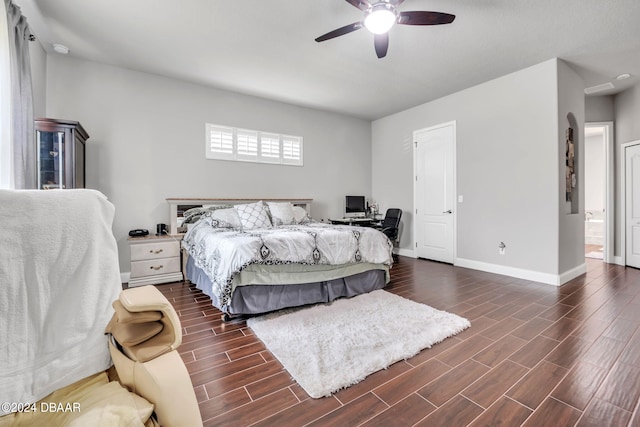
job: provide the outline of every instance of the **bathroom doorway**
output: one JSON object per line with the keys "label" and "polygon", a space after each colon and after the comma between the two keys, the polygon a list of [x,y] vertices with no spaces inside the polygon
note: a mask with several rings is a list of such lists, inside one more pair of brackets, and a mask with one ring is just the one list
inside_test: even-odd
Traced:
{"label": "bathroom doorway", "polygon": [[586,123],[585,128],[585,143],[584,147],[585,161],[585,257],[599,259],[608,262],[612,262],[613,256],[610,239],[613,235],[612,227],[613,223],[613,178],[609,175],[613,172],[612,135],[613,123],[609,122],[602,123]]}

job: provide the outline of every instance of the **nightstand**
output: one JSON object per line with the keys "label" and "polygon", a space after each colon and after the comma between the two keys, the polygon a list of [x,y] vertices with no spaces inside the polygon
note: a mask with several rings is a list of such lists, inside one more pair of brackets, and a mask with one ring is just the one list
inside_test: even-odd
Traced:
{"label": "nightstand", "polygon": [[183,280],[183,275],[181,269],[180,246],[180,236],[162,235],[163,236],[150,235],[143,237],[128,237],[130,245],[131,274],[128,286],[133,287],[151,284],[156,284]]}

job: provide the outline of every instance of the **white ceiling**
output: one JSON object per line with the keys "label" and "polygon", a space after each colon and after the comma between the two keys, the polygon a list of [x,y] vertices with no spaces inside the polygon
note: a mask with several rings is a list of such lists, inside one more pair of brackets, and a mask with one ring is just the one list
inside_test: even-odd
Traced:
{"label": "white ceiling", "polygon": [[[361,20],[363,13],[344,0],[179,0],[13,0],[21,7],[33,30],[47,51],[53,53],[52,43],[61,43],[69,47],[72,56],[305,106],[333,111],[372,120],[397,112],[555,57],[564,59],[583,76],[586,87],[612,81],[616,88],[599,94],[616,93],[640,81],[640,0],[406,0],[400,7],[400,11],[427,10],[456,14],[456,20],[448,26],[395,26],[391,31],[387,58],[378,59],[374,51],[372,35],[365,29],[317,44],[315,38],[333,29]],[[625,81],[614,80],[622,72],[633,76]]]}

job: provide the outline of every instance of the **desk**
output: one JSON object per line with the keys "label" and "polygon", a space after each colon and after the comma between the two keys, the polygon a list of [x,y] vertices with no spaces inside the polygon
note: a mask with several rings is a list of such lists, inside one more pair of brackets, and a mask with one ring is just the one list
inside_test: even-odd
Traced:
{"label": "desk", "polygon": [[354,226],[354,225],[368,227],[372,225],[375,220],[371,218],[340,218],[336,219],[329,219],[332,224],[338,224]]}

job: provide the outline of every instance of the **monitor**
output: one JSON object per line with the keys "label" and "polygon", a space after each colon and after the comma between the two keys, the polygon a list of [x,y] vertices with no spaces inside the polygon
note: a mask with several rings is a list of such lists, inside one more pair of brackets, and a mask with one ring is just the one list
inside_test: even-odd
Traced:
{"label": "monitor", "polygon": [[364,196],[345,196],[345,218],[351,218],[366,217],[366,205]]}

